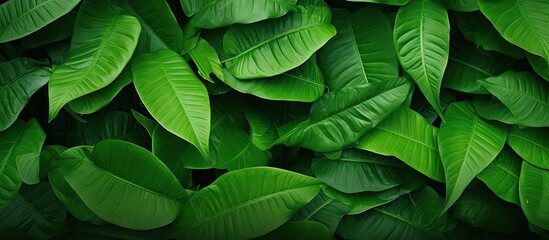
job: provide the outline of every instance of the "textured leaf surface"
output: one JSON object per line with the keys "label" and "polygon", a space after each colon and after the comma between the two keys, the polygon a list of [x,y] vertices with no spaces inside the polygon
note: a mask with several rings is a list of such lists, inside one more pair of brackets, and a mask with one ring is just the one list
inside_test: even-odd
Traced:
{"label": "textured leaf surface", "polygon": [[198,67],[198,71],[201,77],[213,83],[214,82],[210,75],[212,73],[217,77],[222,80],[225,78],[223,72],[221,64],[218,56],[215,49],[206,41],[204,39],[200,38],[196,46],[189,53],[191,57],[197,66]]}
{"label": "textured leaf surface", "polygon": [[520,168],[522,161],[522,159],[508,147],[504,147],[504,148],[492,163],[483,170],[477,177],[486,184],[488,188],[503,200],[520,205],[518,191]]}
{"label": "textured leaf surface", "polygon": [[[174,226],[178,239],[215,239],[219,238],[228,239],[247,239],[263,235],[275,229],[290,219],[297,210],[305,205],[314,198],[319,191],[321,182],[319,180],[284,170],[265,167],[257,167],[234,171],[224,174],[209,186],[202,189],[192,196],[183,206],[183,211]],[[260,182],[264,184],[256,184]]]}
{"label": "textured leaf surface", "polygon": [[0,102],[0,132],[6,129],[14,123],[32,95],[48,82],[50,75],[50,70],[38,62],[27,58],[18,58],[0,64],[0,99],[3,99]]}
{"label": "textured leaf surface", "polygon": [[[326,45],[319,50],[319,64],[325,76],[325,82],[330,91],[336,91],[348,86],[355,86],[372,82],[378,82],[390,79],[398,76],[398,69],[399,67],[395,49],[392,43],[392,28],[386,16],[375,6],[368,6],[351,13],[347,10],[337,9],[333,10],[332,24],[336,27],[337,33]],[[364,22],[364,16],[368,16],[369,20]]]}
{"label": "textured leaf surface", "polygon": [[168,224],[176,218],[181,208],[181,204],[187,197],[186,193],[170,170],[157,158],[145,149],[133,144],[117,140],[105,140],[95,145],[92,154],[92,160],[77,158],[64,158],[61,164],[61,171],[66,180],[83,201],[93,212],[106,221],[128,228],[138,230],[145,230],[160,227]]}
{"label": "textured leaf surface", "polygon": [[0,5],[0,43],[14,40],[28,35],[42,28],[57,19],[66,14],[75,7],[76,7],[80,0],[10,0]]}
{"label": "textured leaf surface", "polygon": [[226,169],[230,171],[249,167],[262,166],[268,165],[272,156],[269,150],[264,151],[257,148],[250,140],[250,138],[244,130],[232,127],[224,130],[219,140],[218,148],[215,168]]}
{"label": "textured leaf surface", "polygon": [[83,3],[77,16],[69,54],[64,63],[56,67],[52,73],[49,85],[49,121],[53,120],[64,105],[77,98],[104,88],[116,79],[130,59],[136,47],[141,29],[139,22],[135,17],[121,14],[121,9],[97,0],[91,0]]}
{"label": "textured leaf surface", "polygon": [[132,71],[134,79],[134,84],[137,91],[146,108],[151,114],[165,129],[196,146],[203,156],[207,159],[209,154],[210,112],[210,104],[206,89],[194,73],[186,61],[173,51],[167,50],[161,50],[153,54],[148,54],[142,55],[135,60],[132,65]]}
{"label": "textured leaf surface", "polygon": [[330,197],[320,191],[320,193],[310,202],[296,213],[292,219],[292,221],[306,221],[311,220],[319,222],[323,224],[329,228],[332,234],[334,234],[343,216],[347,215],[350,209],[349,207],[338,200]]}
{"label": "textured leaf surface", "polygon": [[292,69],[302,64],[309,58],[332,37],[336,34],[336,28],[330,24],[331,14],[329,8],[325,7],[310,6],[308,7],[300,7],[298,11],[290,13],[282,18],[265,21],[250,25],[235,25],[226,32],[223,38],[223,50],[225,58],[224,63],[231,75],[239,79],[249,79],[274,76]]}
{"label": "textured leaf surface", "polygon": [[372,130],[367,132],[361,139],[355,148],[371,151],[379,154],[386,155],[395,156],[414,169],[431,178],[440,182],[444,182],[444,173],[442,163],[439,155],[437,139],[439,129],[430,124],[418,113],[406,107],[400,107],[382,122]]}
{"label": "textured leaf surface", "polygon": [[548,231],[549,231],[549,220],[547,217],[549,214],[549,170],[538,168],[526,161],[523,161],[519,182],[519,193],[521,206],[526,217],[530,222]]}
{"label": "textured leaf surface", "polygon": [[526,161],[535,166],[544,169],[549,170],[549,129],[545,128],[525,128],[521,129],[517,127],[511,127],[509,132],[507,141],[513,150]]}
{"label": "textured leaf surface", "polygon": [[446,183],[446,192],[445,211],[456,201],[467,186],[479,173],[491,163],[503,148],[507,135],[507,126],[496,122],[492,122],[483,119],[476,114],[472,102],[468,101],[464,101],[451,104],[446,111],[446,121],[442,123],[438,137],[439,148],[445,173]]}
{"label": "textured leaf surface", "polygon": [[404,69],[413,79],[427,100],[432,105],[439,115],[442,115],[439,97],[442,79],[448,59],[449,51],[450,26],[447,12],[444,6],[437,0],[412,0],[409,4],[400,8],[396,16],[394,32],[394,41],[399,61]]}

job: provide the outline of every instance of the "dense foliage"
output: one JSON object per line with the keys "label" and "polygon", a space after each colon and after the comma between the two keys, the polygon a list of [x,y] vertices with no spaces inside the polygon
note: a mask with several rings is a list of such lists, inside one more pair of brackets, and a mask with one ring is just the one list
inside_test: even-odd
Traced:
{"label": "dense foliage", "polygon": [[549,237],[549,0],[269,0],[0,0],[0,239],[494,239],[541,239]]}

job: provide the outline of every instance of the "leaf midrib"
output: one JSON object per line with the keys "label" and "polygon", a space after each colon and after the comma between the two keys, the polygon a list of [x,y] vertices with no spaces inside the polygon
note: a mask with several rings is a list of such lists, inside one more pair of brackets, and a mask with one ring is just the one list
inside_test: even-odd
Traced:
{"label": "leaf midrib", "polygon": [[429,234],[430,235],[432,234],[428,229],[423,226],[420,225],[405,217],[383,209],[379,208],[373,208],[373,210],[380,212],[380,213],[396,219],[409,225],[419,230]]}
{"label": "leaf midrib", "polygon": [[126,0],[123,6],[126,6],[127,8],[132,14],[134,16],[139,20],[141,26],[143,27],[143,26],[148,30],[147,32],[151,33],[161,44],[166,49],[170,49],[170,48],[160,37],[144,19],[140,14],[138,14],[134,7],[130,4],[129,3],[128,1],[133,1],[131,0]]}
{"label": "leaf midrib", "polygon": [[368,78],[366,74],[366,71],[364,67],[364,63],[362,62],[362,58],[361,58],[359,49],[356,37],[354,33],[354,29],[351,21],[350,14],[346,14],[346,18],[351,37],[353,44],[355,56],[360,63],[359,65],[360,65],[361,72],[363,76],[366,83],[369,83]]}
{"label": "leaf midrib", "polygon": [[[54,0],[46,0],[46,1],[37,5],[25,12],[24,13],[8,22],[7,21],[7,26],[12,26],[14,22],[18,22],[21,19],[29,15],[35,11],[35,9],[42,7],[42,6],[50,3],[51,2],[56,1]],[[14,5],[12,6],[17,6],[17,3],[21,3],[18,1],[13,1]],[[10,2],[12,2],[11,0]],[[7,4],[6,6],[8,6]],[[6,29],[8,29],[7,27]]]}
{"label": "leaf midrib", "polygon": [[380,130],[385,131],[390,133],[407,139],[424,146],[432,150],[437,152],[438,154],[438,149],[431,146],[418,140],[400,133],[384,128],[379,125],[376,128]]}
{"label": "leaf midrib", "polygon": [[[541,37],[539,33],[532,23],[531,24],[530,19],[526,14],[519,1],[517,0],[515,0],[516,5],[519,10],[520,13],[523,18],[527,23],[529,27],[532,31],[542,43],[541,45],[543,50],[546,55],[545,57],[549,57],[549,43],[545,41],[545,39]],[[549,61],[549,59],[546,60]]]}

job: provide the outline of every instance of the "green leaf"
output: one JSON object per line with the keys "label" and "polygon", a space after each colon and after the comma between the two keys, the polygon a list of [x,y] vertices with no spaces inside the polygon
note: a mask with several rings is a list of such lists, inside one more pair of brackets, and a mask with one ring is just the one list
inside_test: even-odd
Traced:
{"label": "green leaf", "polygon": [[549,81],[549,65],[547,65],[545,60],[541,57],[531,54],[526,54],[528,61],[536,73],[543,78],[548,81]]}
{"label": "green leaf", "polygon": [[69,55],[65,62],[54,69],[51,76],[49,85],[49,96],[50,104],[49,121],[53,120],[64,105],[73,100],[85,95],[104,88],[116,79],[130,59],[136,47],[141,29],[139,22],[135,17],[122,14],[122,10],[112,5],[96,0],[90,0],[83,3],[77,16]]}
{"label": "green leaf", "polygon": [[136,53],[140,53],[155,52],[161,49],[170,49],[177,52],[181,51],[183,44],[183,33],[175,17],[166,1],[132,0],[114,0],[115,3],[125,9],[125,13],[135,16],[138,19],[142,29],[136,49]]}
{"label": "green leaf", "polygon": [[91,114],[96,112],[108,105],[124,87],[128,85],[132,82],[132,77],[130,68],[125,68],[122,72],[112,83],[105,87],[97,91],[88,94],[71,101],[67,105],[75,112],[81,114]]}
{"label": "green leaf", "polygon": [[402,6],[407,4],[411,0],[347,0],[345,1],[352,2],[361,2],[376,3],[390,5]]}
{"label": "green leaf", "polygon": [[225,79],[220,61],[216,51],[206,40],[200,38],[196,46],[189,53],[195,64],[197,65],[199,74],[200,76],[210,82],[214,83],[214,80],[209,75],[213,73],[215,76],[223,81]]}
{"label": "green leaf", "polygon": [[57,156],[55,160],[51,162],[51,167],[48,172],[48,179],[55,194],[60,201],[74,217],[82,221],[87,221],[93,218],[95,215],[86,205],[69,184],[61,171],[61,164],[66,159],[84,159],[91,162],[93,147],[87,146],[79,146],[64,151]]}
{"label": "green leaf", "polygon": [[461,12],[471,12],[479,10],[478,3],[477,5],[477,0],[442,0],[442,2],[446,7],[448,9]]}
{"label": "green leaf", "polygon": [[440,129],[438,137],[439,149],[445,173],[446,183],[446,198],[444,211],[448,210],[451,205],[456,201],[471,181],[484,169],[491,163],[503,148],[507,135],[507,127],[503,124],[482,119],[474,110],[472,102],[468,101],[464,101],[451,104],[446,111],[446,121],[442,123]]}
{"label": "green leaf", "polygon": [[319,222],[323,224],[329,228],[332,234],[334,234],[343,216],[348,215],[350,208],[338,200],[330,197],[320,191],[320,193],[310,202],[296,213],[292,219],[292,221],[306,221],[313,220]]}
{"label": "green leaf", "polygon": [[489,20],[485,18],[483,14],[478,11],[477,12],[467,13],[456,13],[456,19],[457,25],[466,39],[475,43],[476,47],[485,50],[499,52],[516,59],[523,58],[525,54],[524,50],[514,45],[503,38],[494,27]]}
{"label": "green leaf", "polygon": [[442,79],[448,61],[450,33],[450,25],[447,12],[443,5],[437,0],[413,0],[408,4],[400,8],[396,16],[394,32],[394,42],[397,52],[398,58],[403,68],[413,79],[427,100],[440,116],[442,116],[439,97]]}
{"label": "green leaf", "polygon": [[508,71],[498,76],[479,81],[481,85],[485,87],[489,92],[500,100],[510,111],[519,123],[524,126],[539,127],[544,127],[549,126],[549,115],[546,113],[549,112],[549,83],[538,78],[533,74],[529,72],[520,72]]}
{"label": "green leaf", "polygon": [[312,240],[332,240],[332,234],[328,228],[324,224],[314,221],[309,221],[291,222],[291,221],[284,224],[278,228],[258,238],[258,240],[272,240],[289,239]]}
{"label": "green leaf", "polygon": [[434,190],[429,187],[424,187],[408,195],[403,196],[391,203],[371,210],[360,215],[344,217],[336,233],[345,239],[363,239],[365,235],[373,239],[391,239],[395,238],[402,239],[446,239],[442,233],[442,229],[446,223],[446,214],[440,216],[442,210],[443,204],[442,200]]}
{"label": "green leaf", "polygon": [[375,154],[364,151],[349,149],[351,150],[344,150],[340,157],[335,160],[324,158],[319,158],[312,161],[311,169],[315,176],[330,186],[344,193],[356,193],[368,191],[383,191],[397,186],[407,179],[410,174],[407,168],[396,159]]}
{"label": "green leaf", "polygon": [[395,156],[411,167],[430,178],[440,182],[444,182],[444,173],[442,163],[439,155],[437,139],[439,129],[430,124],[418,113],[406,107],[401,106],[375,128],[365,134],[355,148],[371,151],[383,155]]}
{"label": "green leaf", "polygon": [[195,194],[184,204],[183,209],[174,226],[175,236],[179,239],[248,239],[263,235],[275,229],[290,219],[298,209],[304,206],[316,196],[320,189],[321,182],[317,179],[280,169],[265,167],[255,167],[232,171],[221,176],[209,186],[202,189]]}
{"label": "green leaf", "polygon": [[[387,18],[376,6],[366,6],[352,13],[346,10],[334,8],[332,22],[338,33],[323,47],[318,51],[319,64],[326,78],[325,82],[330,91],[336,91],[349,86],[355,86],[365,84],[371,82],[379,82],[398,77],[399,69],[398,61],[394,45],[392,43],[392,27]],[[368,21],[364,21],[364,16],[368,16]]]}
{"label": "green leaf", "polygon": [[328,152],[338,150],[354,143],[365,133],[376,126],[402,104],[407,95],[410,85],[404,78],[399,78],[388,81],[378,83],[374,83],[353,87],[349,87],[336,92],[327,93],[312,105],[310,118],[294,126],[291,123],[282,127],[279,131],[279,138],[276,143],[283,143],[288,146],[299,146],[322,152]]}
{"label": "green leaf", "polygon": [[520,156],[526,161],[535,166],[542,169],[549,170],[549,128],[525,128],[521,129],[517,127],[511,127],[508,136],[507,142],[516,153]]}
{"label": "green leaf", "polygon": [[0,103],[0,132],[11,126],[14,123],[32,95],[48,82],[50,75],[50,70],[41,63],[28,58],[18,58],[13,60],[1,63],[0,64],[0,99],[3,99]]}
{"label": "green leaf", "polygon": [[17,168],[23,182],[29,185],[39,184],[40,180],[39,178],[40,172],[40,153],[28,153],[16,157],[16,162]]}
{"label": "green leaf", "polygon": [[264,151],[257,148],[251,141],[247,133],[241,129],[232,127],[224,130],[219,141],[215,168],[221,169],[227,169],[231,171],[239,169],[257,166],[263,166],[268,165],[272,156],[269,150]]}
{"label": "green leaf", "polygon": [[0,43],[14,40],[28,35],[42,28],[57,19],[66,14],[76,6],[81,1],[77,0],[47,0],[43,1],[25,0],[10,0],[0,5]]}
{"label": "green leaf", "polygon": [[547,217],[549,214],[549,171],[546,169],[541,169],[536,167],[527,161],[523,161],[521,171],[519,182],[519,192],[521,207],[528,221],[546,230],[549,230],[549,220]]}
{"label": "green leaf", "polygon": [[302,64],[308,59],[331,38],[336,34],[336,29],[330,24],[331,14],[329,8],[312,6],[305,7],[299,6],[299,11],[290,13],[281,18],[264,21],[254,24],[232,26],[225,34],[223,38],[223,50],[225,58],[223,62],[231,75],[239,79],[248,79],[268,77],[281,74]]}
{"label": "green leaf", "polygon": [[161,126],[158,125],[154,130],[152,137],[152,152],[160,159],[178,176],[178,172],[185,172],[186,168],[195,169],[208,169],[213,167],[211,162],[204,159],[198,150],[193,145],[182,139],[172,134]]}
{"label": "green leaf", "polygon": [[503,56],[496,53],[482,51],[476,48],[471,44],[456,44],[451,47],[449,61],[443,78],[442,87],[456,90],[468,93],[479,94],[490,94],[478,81],[489,77],[497,76],[509,69],[511,61]]}
{"label": "green leaf", "polygon": [[179,213],[182,203],[187,197],[186,193],[170,170],[157,158],[145,149],[133,144],[118,140],[105,140],[95,145],[92,154],[92,161],[76,157],[72,158],[65,158],[60,162],[62,174],[70,185],[87,206],[96,214],[104,220],[123,227],[138,230],[148,230],[166,225],[173,221]]}
{"label": "green leaf", "polygon": [[501,1],[477,0],[481,11],[490,21],[502,36],[511,43],[520,47],[533,54],[543,57],[549,64],[549,30],[546,26],[549,21],[549,16],[546,11],[549,7],[549,2],[533,0],[513,0]]}
{"label": "green leaf", "polygon": [[237,23],[243,24],[257,22],[269,18],[277,18],[283,16],[290,10],[294,10],[297,0],[206,0],[182,0],[181,4],[186,15],[191,18],[190,24],[200,28],[211,29],[231,25]]}
{"label": "green leaf", "polygon": [[476,187],[464,191],[460,198],[455,203],[451,212],[452,216],[459,220],[472,226],[477,227],[490,232],[509,233],[520,231],[523,226],[524,228],[524,217],[519,207],[502,201],[485,188],[481,187]]}
{"label": "green leaf", "polygon": [[20,120],[16,121],[11,127],[4,131],[0,132],[0,177],[2,180],[2,184],[0,184],[0,213],[4,210],[16,196],[22,182],[20,174],[17,167],[17,157],[27,154],[39,154],[46,137],[46,136],[36,119],[31,119],[26,124]]}
{"label": "green leaf", "polygon": [[31,49],[43,46],[52,43],[60,41],[69,39],[72,35],[75,21],[78,10],[78,8],[74,8],[68,13],[37,31],[19,40],[19,46],[23,49]]}
{"label": "green leaf", "polygon": [[518,191],[520,167],[523,160],[508,147],[504,147],[504,148],[492,163],[485,168],[477,177],[487,185],[487,187],[499,197],[504,200],[519,205],[519,198]]}
{"label": "green leaf", "polygon": [[324,81],[322,73],[316,63],[316,58],[314,54],[311,58],[301,65],[287,72],[272,77],[244,80],[240,80],[233,77],[227,69],[224,69],[225,78],[224,83],[236,90],[243,93],[248,93],[269,100],[275,100],[307,102],[313,102],[322,96],[324,92]]}
{"label": "green leaf", "polygon": [[40,172],[39,177],[42,178],[46,178],[51,166],[52,161],[56,159],[59,155],[67,149],[66,147],[58,145],[44,145],[42,149],[41,149],[39,162],[40,166],[39,169]]}
{"label": "green leaf", "polygon": [[53,193],[48,183],[43,182],[34,186],[23,186],[17,196],[7,209],[0,214],[0,231],[3,237],[10,239],[48,239],[63,229],[66,219],[66,210],[63,206],[57,199]]}
{"label": "green leaf", "polygon": [[246,118],[250,126],[250,140],[257,148],[261,150],[265,150],[269,149],[278,138],[277,126],[279,121],[272,115],[265,111],[260,111],[253,109],[254,110],[247,109],[245,112]]}
{"label": "green leaf", "polygon": [[362,213],[374,208],[391,202],[403,195],[407,194],[423,186],[424,182],[423,178],[413,177],[398,186],[381,192],[366,192],[350,194],[346,194],[333,189],[334,188],[327,188],[323,189],[324,193],[331,198],[337,199],[350,207],[349,215],[354,215]]}
{"label": "green leaf", "polygon": [[151,137],[152,137],[154,129],[155,129],[158,124],[158,123],[153,120],[150,119],[136,110],[132,109],[131,111],[133,116],[147,131]]}
{"label": "green leaf", "polygon": [[160,125],[170,132],[194,145],[207,160],[209,156],[210,112],[210,103],[206,89],[191,69],[187,62],[176,53],[169,50],[161,50],[153,54],[145,54],[136,58],[132,65],[132,71],[134,79],[134,85],[142,101],[147,109]]}

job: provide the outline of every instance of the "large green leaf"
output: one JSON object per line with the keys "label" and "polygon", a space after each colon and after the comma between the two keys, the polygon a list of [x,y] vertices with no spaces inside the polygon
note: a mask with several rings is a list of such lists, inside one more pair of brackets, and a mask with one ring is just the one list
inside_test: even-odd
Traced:
{"label": "large green leaf", "polygon": [[48,179],[55,194],[60,201],[74,217],[82,221],[87,221],[96,215],[85,205],[85,204],[82,200],[72,188],[64,177],[61,171],[61,167],[60,163],[65,159],[84,159],[91,162],[93,147],[87,146],[79,146],[64,151],[57,156],[55,160],[52,161],[51,166],[48,172]]}
{"label": "large green leaf", "polygon": [[120,226],[137,230],[145,230],[160,227],[168,224],[176,218],[187,195],[176,178],[162,162],[148,151],[136,145],[118,140],[105,140],[95,145],[91,160],[76,157],[70,158],[64,158],[60,161],[62,173],[68,183],[88,207],[102,219]]}
{"label": "large green leaf", "polygon": [[224,69],[225,77],[225,83],[232,88],[240,92],[252,94],[265,99],[274,100],[294,101],[307,102],[312,102],[321,97],[324,92],[324,81],[322,73],[316,63],[316,57],[314,56],[301,65],[287,72],[272,77],[246,80],[240,80],[233,77],[228,70]]}
{"label": "large green leaf", "polygon": [[517,59],[519,58],[523,58],[525,54],[522,49],[510,43],[501,36],[488,19],[485,18],[483,14],[478,11],[477,12],[467,13],[458,13],[455,18],[458,26],[466,39],[473,42],[480,49],[491,51],[496,51]]}
{"label": "large green leaf", "polygon": [[177,52],[181,51],[183,44],[183,33],[175,17],[166,1],[132,0],[112,0],[126,10],[125,13],[128,13],[136,17],[142,27],[142,31],[135,51],[139,53],[154,52],[161,49],[170,49]]}
{"label": "large green leaf", "polygon": [[350,208],[338,200],[330,197],[326,195],[323,191],[320,191],[318,195],[310,202],[296,213],[292,219],[292,221],[306,221],[313,220],[322,223],[327,226],[330,230],[332,234],[334,234],[343,216],[348,215]]}
{"label": "large green leaf", "polygon": [[528,61],[536,73],[546,80],[549,81],[549,65],[547,65],[545,60],[541,57],[531,54],[527,54],[527,57]]}
{"label": "large green leaf", "polygon": [[0,64],[0,99],[3,99],[0,103],[0,132],[6,129],[14,123],[32,95],[48,82],[50,74],[50,70],[43,65],[43,64],[28,58],[18,58],[13,60],[1,63]]}
{"label": "large green leaf", "polygon": [[493,52],[488,52],[482,51],[476,48],[471,44],[467,43],[460,43],[452,46],[450,50],[450,55],[447,67],[443,77],[442,87],[469,93],[480,94],[486,94],[490,93],[476,80],[481,80],[490,77],[496,76],[506,71],[510,66],[509,61],[510,60],[501,55]]}
{"label": "large green leaf", "polygon": [[400,8],[396,16],[394,32],[394,41],[397,52],[398,58],[404,70],[412,77],[423,94],[428,101],[434,108],[438,114],[442,116],[439,97],[442,79],[448,59],[449,51],[450,29],[450,25],[447,12],[444,6],[437,0],[413,0],[408,4]]}
{"label": "large green leaf", "polygon": [[47,45],[48,44],[65,40],[69,39],[72,35],[74,26],[75,19],[79,9],[75,8],[68,13],[37,31],[23,38],[18,41],[20,48],[27,50]]}
{"label": "large green leaf", "polygon": [[453,217],[463,222],[490,232],[509,233],[520,231],[524,226],[524,217],[519,207],[502,201],[485,188],[478,185],[477,187],[469,189],[463,192],[462,196],[457,200],[451,212]]}
{"label": "large green leaf", "polygon": [[309,6],[307,7],[299,6],[299,11],[292,12],[281,18],[264,21],[254,24],[232,26],[225,34],[223,38],[223,50],[225,58],[223,62],[231,74],[238,79],[248,79],[268,77],[280,74],[292,69],[302,64],[309,58],[332,37],[336,34],[336,28],[330,24],[331,18],[330,8],[325,7]]}
{"label": "large green leaf", "polygon": [[507,126],[500,123],[488,121],[478,116],[474,109],[472,102],[468,101],[464,101],[451,104],[446,111],[446,121],[442,123],[440,129],[438,137],[439,149],[445,173],[446,183],[446,192],[445,211],[456,201],[467,186],[479,173],[491,163],[503,148],[507,135]]}
{"label": "large green leaf", "polygon": [[405,163],[428,177],[440,182],[444,182],[444,173],[442,163],[439,155],[437,139],[438,133],[438,129],[430,124],[418,113],[406,107],[402,106],[395,111],[375,128],[365,134],[355,148],[371,151],[379,154],[393,156],[397,157]]}
{"label": "large green leaf", "polygon": [[521,129],[517,127],[511,127],[509,132],[507,141],[513,150],[526,161],[535,166],[544,169],[549,170],[549,128],[525,128]]}
{"label": "large green leaf", "polygon": [[14,40],[28,35],[42,28],[57,19],[66,14],[75,7],[76,7],[80,0],[43,0],[39,1],[33,0],[10,0],[0,5],[0,43]]}
{"label": "large green leaf", "polygon": [[399,78],[388,81],[377,83],[372,83],[355,87],[349,87],[336,92],[327,93],[312,105],[310,118],[294,126],[290,123],[280,129],[280,137],[276,143],[283,143],[288,146],[299,146],[322,152],[328,152],[337,150],[354,143],[365,133],[376,126],[401,104],[406,97],[411,84],[403,78]]}
{"label": "large green leaf", "polygon": [[215,167],[219,169],[227,169],[231,171],[243,168],[268,165],[272,156],[269,150],[264,151],[257,148],[250,140],[250,138],[244,130],[233,127],[224,130],[219,140],[216,161]]}
{"label": "large green leaf", "polygon": [[518,123],[523,126],[540,127],[544,127],[549,126],[549,101],[549,82],[540,79],[530,72],[520,72],[508,71],[498,76],[489,78],[484,80],[480,80],[480,84],[486,88],[489,92],[500,100],[509,110],[513,115]]}
{"label": "large green leaf", "polygon": [[312,240],[332,240],[332,234],[328,228],[324,224],[314,221],[308,221],[292,222],[290,221],[281,226],[265,235],[258,238],[260,240],[272,240],[289,239]]}
{"label": "large green leaf", "polygon": [[224,174],[208,187],[202,189],[195,194],[184,204],[183,209],[174,226],[175,234],[178,239],[248,239],[266,234],[289,220],[299,208],[303,207],[316,196],[320,189],[321,182],[317,179],[280,169],[264,167],[242,169]]}
{"label": "large green leaf", "polygon": [[315,176],[330,186],[344,193],[356,193],[370,191],[383,191],[398,186],[404,181],[408,181],[409,171],[405,166],[396,159],[375,154],[364,151],[356,150],[344,150],[340,157],[334,160],[326,158],[321,158],[313,160],[311,168]]}
{"label": "large green leaf", "polygon": [[16,163],[16,158],[26,154],[39,154],[46,137],[46,136],[43,130],[35,119],[31,119],[26,124],[20,120],[15,122],[11,127],[4,131],[0,132],[0,179],[2,183],[0,186],[0,212],[2,212],[16,196],[22,182],[21,177],[18,171]]}
{"label": "large green leaf", "polygon": [[[369,82],[378,82],[390,79],[398,76],[399,67],[395,49],[392,43],[392,27],[387,18],[376,6],[367,6],[352,13],[346,10],[334,8],[332,22],[338,33],[326,45],[319,50],[319,64],[325,76],[325,82],[330,91],[336,91],[348,86],[355,86],[365,84]],[[364,16],[368,16],[368,21],[364,21]]]}
{"label": "large green leaf", "polygon": [[538,168],[526,161],[523,161],[519,181],[519,193],[521,206],[525,215],[530,222],[548,231],[549,231],[549,212],[549,171],[546,169],[542,169]]}
{"label": "large green leaf", "polygon": [[88,94],[71,101],[68,105],[70,109],[77,113],[82,114],[91,114],[96,112],[108,105],[116,96],[123,88],[132,82],[132,77],[130,68],[126,67],[122,72],[112,83],[105,87],[97,91]]}
{"label": "large green leaf", "polygon": [[62,230],[65,224],[66,218],[66,210],[53,193],[49,184],[44,181],[39,184],[34,186],[23,186],[15,199],[6,210],[0,214],[0,236],[7,239],[48,239]]}
{"label": "large green leaf", "polygon": [[337,234],[345,239],[364,239],[364,236],[374,239],[406,239],[410,240],[415,239],[419,240],[424,239],[445,239],[442,233],[444,225],[446,224],[446,214],[441,216],[442,207],[443,203],[441,198],[434,190],[429,187],[424,187],[408,195],[403,196],[391,203],[371,210],[359,215],[344,217],[338,229]]}
{"label": "large green leaf", "polygon": [[542,57],[549,63],[549,28],[546,27],[549,20],[549,14],[546,13],[549,6],[549,2],[536,0],[509,0],[503,1],[477,0],[481,11],[490,21],[498,31],[505,39],[529,52]]}
{"label": "large green leaf", "polygon": [[49,121],[53,120],[64,105],[75,99],[103,88],[112,83],[121,72],[132,56],[138,41],[141,29],[139,22],[135,17],[122,14],[122,9],[103,1],[95,0],[90,0],[83,3],[77,16],[69,54],[65,62],[54,69],[51,76],[49,85],[49,96],[50,104]]}
{"label": "large green leaf", "polygon": [[192,17],[190,23],[195,26],[201,28],[211,29],[234,24],[239,23],[243,24],[257,22],[269,18],[277,18],[282,16],[291,10],[295,10],[296,0],[181,0],[181,4],[186,15]]}
{"label": "large green leaf", "polygon": [[518,191],[520,168],[522,161],[522,159],[508,147],[504,147],[504,148],[492,163],[485,168],[477,177],[487,185],[487,187],[499,197],[504,200],[519,205],[519,196]]}
{"label": "large green leaf", "polygon": [[134,85],[142,101],[147,109],[156,120],[167,130],[194,145],[207,160],[209,153],[210,115],[210,103],[206,89],[194,73],[188,63],[175,52],[168,50],[161,50],[154,53],[142,55],[136,58],[132,65],[132,71],[134,79]]}

